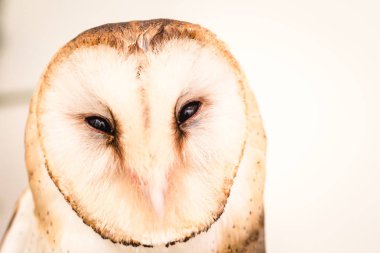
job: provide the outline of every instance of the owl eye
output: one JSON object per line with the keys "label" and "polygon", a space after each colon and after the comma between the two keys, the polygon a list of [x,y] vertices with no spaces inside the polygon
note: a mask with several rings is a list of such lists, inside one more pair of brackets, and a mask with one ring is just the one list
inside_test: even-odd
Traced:
{"label": "owl eye", "polygon": [[193,101],[186,104],[180,109],[177,119],[177,123],[180,125],[187,121],[190,118],[197,112],[201,104],[201,102],[199,101]]}
{"label": "owl eye", "polygon": [[89,116],[91,117],[86,117],[85,120],[90,126],[98,130],[108,134],[112,134],[113,132],[113,130],[107,119],[97,116]]}

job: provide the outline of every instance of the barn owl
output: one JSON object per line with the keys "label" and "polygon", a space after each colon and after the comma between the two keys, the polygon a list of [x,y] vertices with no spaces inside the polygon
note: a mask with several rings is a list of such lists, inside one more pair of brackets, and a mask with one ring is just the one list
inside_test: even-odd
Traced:
{"label": "barn owl", "polygon": [[69,42],[56,53],[43,74],[31,101],[25,136],[26,161],[29,186],[18,202],[16,210],[2,243],[1,253],[35,252],[90,253],[104,252],[169,253],[264,252],[264,225],[263,192],[264,187],[266,138],[256,102],[241,68],[224,44],[212,33],[199,25],[173,20],[160,19],[103,25],[86,31]]}

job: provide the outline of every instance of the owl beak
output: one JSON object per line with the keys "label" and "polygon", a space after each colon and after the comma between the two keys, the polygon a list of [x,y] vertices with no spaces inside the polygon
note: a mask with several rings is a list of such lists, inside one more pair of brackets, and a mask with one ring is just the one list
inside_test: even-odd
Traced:
{"label": "owl beak", "polygon": [[165,203],[166,183],[166,177],[160,178],[160,176],[156,175],[157,177],[148,184],[147,194],[150,201],[155,214],[156,214],[157,219],[163,219],[165,210]]}
{"label": "owl beak", "polygon": [[157,218],[161,220],[162,220],[164,215],[165,205],[164,193],[161,188],[151,187],[149,190],[149,194],[152,206]]}

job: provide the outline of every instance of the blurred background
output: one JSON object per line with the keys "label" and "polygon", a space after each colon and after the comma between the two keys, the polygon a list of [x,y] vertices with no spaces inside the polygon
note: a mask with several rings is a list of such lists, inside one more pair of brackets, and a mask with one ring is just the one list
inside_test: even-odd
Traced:
{"label": "blurred background", "polygon": [[267,249],[268,253],[321,252],[380,252],[380,57],[380,3],[376,0],[325,0],[315,1],[295,0],[207,1],[203,0],[181,1],[170,0],[158,1],[114,1],[0,0],[0,237],[4,231],[18,196],[27,185],[24,158],[23,138],[29,100],[40,75],[56,50],[83,30],[106,23],[155,18],[173,18],[200,24],[212,30],[227,43],[245,71],[258,100],[268,136],[267,181],[265,194]]}

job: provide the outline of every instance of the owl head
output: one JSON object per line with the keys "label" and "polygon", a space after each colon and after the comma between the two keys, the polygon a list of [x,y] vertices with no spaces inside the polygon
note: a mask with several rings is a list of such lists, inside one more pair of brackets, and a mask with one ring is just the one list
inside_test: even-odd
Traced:
{"label": "owl head", "polygon": [[208,229],[222,214],[229,197],[229,193],[245,149],[246,137],[247,106],[245,101],[246,85],[241,69],[224,45],[209,31],[197,25],[173,20],[150,20],[104,25],[84,32],[68,43],[55,55],[45,71],[33,99],[27,129],[27,136],[33,136],[43,161],[28,164],[28,169],[31,173],[37,166],[46,172],[62,196],[81,219],[103,237],[117,243],[148,246],[170,244],[188,239]]}

